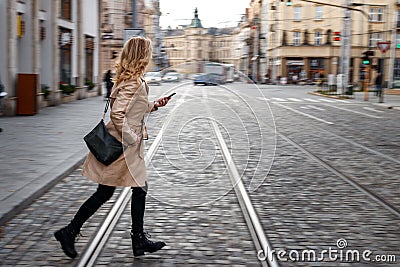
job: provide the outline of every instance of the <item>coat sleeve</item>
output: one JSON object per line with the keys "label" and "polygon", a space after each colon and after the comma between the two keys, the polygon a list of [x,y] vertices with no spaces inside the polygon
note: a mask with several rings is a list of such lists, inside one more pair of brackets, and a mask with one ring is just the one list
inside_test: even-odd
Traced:
{"label": "coat sleeve", "polygon": [[155,102],[154,101],[150,102],[149,100],[148,105],[148,107],[146,112],[149,113],[157,110],[158,109],[155,105]]}
{"label": "coat sleeve", "polygon": [[135,94],[139,88],[135,86],[127,86],[121,89],[115,97],[116,97],[113,103],[110,114],[110,118],[123,142],[126,145],[132,145],[137,142],[138,137],[138,133],[136,133],[131,129],[126,121],[126,114],[130,105],[131,101],[135,101]]}

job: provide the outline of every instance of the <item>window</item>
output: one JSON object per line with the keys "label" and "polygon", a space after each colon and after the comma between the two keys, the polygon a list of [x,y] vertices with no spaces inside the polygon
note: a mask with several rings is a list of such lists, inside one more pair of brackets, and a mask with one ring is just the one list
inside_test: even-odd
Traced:
{"label": "window", "polygon": [[398,11],[397,14],[397,28],[399,28],[400,26],[400,11]]}
{"label": "window", "polygon": [[296,21],[300,21],[301,19],[301,7],[294,7],[294,20]]}
{"label": "window", "polygon": [[322,43],[322,33],[318,31],[316,32],[315,33],[315,41],[314,39],[315,46],[320,46]]}
{"label": "window", "polygon": [[318,20],[322,20],[323,18],[323,6],[316,6],[315,13],[315,19]]}
{"label": "window", "polygon": [[396,48],[400,48],[400,33],[397,33],[396,36]]}
{"label": "window", "polygon": [[94,38],[90,36],[85,36],[85,49],[86,59],[85,57],[86,65],[86,69],[85,67],[86,73],[86,80],[91,81],[93,81],[93,73],[94,67],[93,69],[94,63],[93,65],[94,57],[94,48],[95,44],[94,42]]}
{"label": "window", "polygon": [[293,41],[293,42],[295,46],[299,46],[300,44],[300,32],[294,32]]}
{"label": "window", "polygon": [[71,30],[59,27],[59,32],[60,36],[59,37],[60,41],[59,45],[60,51],[60,62],[59,68],[60,78],[60,82],[66,83],[69,84],[71,83],[72,65],[72,42],[71,38],[72,34]]}
{"label": "window", "polygon": [[394,66],[394,79],[396,80],[400,80],[400,59],[395,59]]}
{"label": "window", "polygon": [[373,33],[375,34],[370,34],[369,47],[377,47],[377,42],[381,42],[382,40],[382,34],[380,33]]}
{"label": "window", "polygon": [[61,0],[61,7],[60,11],[61,11],[60,17],[63,19],[67,20],[71,20],[72,18],[72,0]]}
{"label": "window", "polygon": [[382,22],[383,16],[383,9],[381,8],[371,8],[370,11],[369,16],[369,20],[373,22]]}

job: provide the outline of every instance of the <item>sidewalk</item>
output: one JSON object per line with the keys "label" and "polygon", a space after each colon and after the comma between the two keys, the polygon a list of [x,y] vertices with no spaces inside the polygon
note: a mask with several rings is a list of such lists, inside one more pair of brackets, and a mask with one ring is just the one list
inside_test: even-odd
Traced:
{"label": "sidewalk", "polygon": [[[391,90],[387,93],[384,94],[383,101],[382,103],[379,103],[379,97],[375,96],[373,92],[369,92],[368,95],[368,100],[366,101],[364,100],[365,94],[364,96],[364,92],[356,92],[351,96],[355,101],[368,103],[390,109],[399,109],[400,111],[400,89],[394,91],[395,93]],[[313,91],[309,93],[312,94],[327,97],[336,98],[340,98],[339,96],[335,95],[329,95],[323,94]]]}
{"label": "sidewalk", "polygon": [[71,171],[82,163],[88,151],[82,137],[93,128],[101,118],[105,103],[103,97],[99,96],[43,109],[35,116],[0,117],[0,127],[2,131],[0,135],[0,146],[1,150],[0,157],[0,226],[6,222],[34,199],[50,188]]}

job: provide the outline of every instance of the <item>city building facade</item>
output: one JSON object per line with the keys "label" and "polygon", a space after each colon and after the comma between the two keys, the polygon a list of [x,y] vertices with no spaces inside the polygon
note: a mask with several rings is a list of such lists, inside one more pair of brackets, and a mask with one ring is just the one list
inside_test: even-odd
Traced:
{"label": "city building facade", "polygon": [[[259,22],[266,42],[261,41],[260,44],[265,55],[267,68],[263,70],[256,70],[276,81],[281,77],[286,77],[289,82],[301,78],[310,80],[317,79],[322,75],[326,77],[330,74],[335,75],[348,71],[349,84],[356,84],[363,78],[366,68],[362,61],[364,51],[373,51],[369,71],[369,77],[373,78],[377,69],[383,71],[385,81],[390,85],[395,85],[400,81],[399,62],[400,51],[397,47],[399,42],[399,2],[395,0],[372,0],[335,2],[324,0],[310,2],[297,0],[288,1],[274,0],[272,1],[251,1],[250,7],[255,13],[259,12],[262,18]],[[380,43],[391,42],[391,48],[383,53],[379,47]],[[263,4],[262,8],[254,8],[254,2],[259,2]],[[346,10],[345,6],[349,6],[352,10]],[[291,3],[288,7],[287,2]]]}
{"label": "city building facade", "polygon": [[222,28],[203,28],[198,10],[195,8],[193,17],[190,24],[184,25],[177,29],[171,29],[163,30],[162,41],[163,39],[163,50],[167,52],[168,65],[177,71],[187,74],[199,73],[204,72],[204,64],[207,62],[215,62],[227,64],[232,64],[238,67],[240,62],[241,43],[240,38],[244,38],[239,33],[240,27]]}
{"label": "city building facade", "polygon": [[25,74],[32,75],[36,84],[25,90],[32,93],[32,100],[34,104],[36,114],[43,105],[56,105],[62,102],[62,98],[66,94],[60,89],[67,88],[78,91],[75,95],[86,97],[87,84],[91,88],[99,82],[99,16],[100,4],[98,0],[81,1],[77,0],[7,0],[0,2],[0,59],[3,63],[0,67],[1,82],[8,96],[3,106],[3,113],[11,115],[16,113],[21,98],[21,89],[17,91],[17,86],[23,84],[23,78]]}
{"label": "city building facade", "polygon": [[102,35],[101,48],[101,69],[103,73],[114,69],[118,56],[127,38],[133,35],[140,35],[149,37],[152,41],[153,47],[153,61],[149,64],[148,71],[159,70],[165,66],[165,57],[161,48],[161,35],[159,23],[160,14],[159,0],[102,0],[101,21],[101,30]]}
{"label": "city building facade", "polygon": [[[378,70],[384,73],[384,81],[388,86],[400,87],[400,25],[399,0],[363,0],[357,1],[345,0],[338,3],[326,0],[313,1],[291,0],[250,0],[244,16],[238,26],[228,32],[224,29],[207,29],[192,24],[200,17],[196,11],[191,24],[177,29],[163,30],[163,44],[171,66],[179,66],[182,71],[191,73],[202,71],[200,62],[211,61],[234,64],[236,69],[258,82],[280,82],[282,77],[286,82],[314,82],[322,78],[335,77],[339,74],[347,73],[348,84],[358,85],[364,78],[367,70],[370,83],[372,82]],[[366,51],[372,51],[368,68],[362,61]],[[390,43],[390,49],[381,52],[380,45]]]}

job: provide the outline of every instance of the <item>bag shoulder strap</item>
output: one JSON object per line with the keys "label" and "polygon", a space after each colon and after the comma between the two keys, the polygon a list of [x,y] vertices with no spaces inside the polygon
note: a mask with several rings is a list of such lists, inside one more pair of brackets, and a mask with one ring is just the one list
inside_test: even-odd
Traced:
{"label": "bag shoulder strap", "polygon": [[109,107],[111,98],[109,97],[108,96],[104,111],[103,115],[102,119],[103,117],[103,121],[104,120]]}

